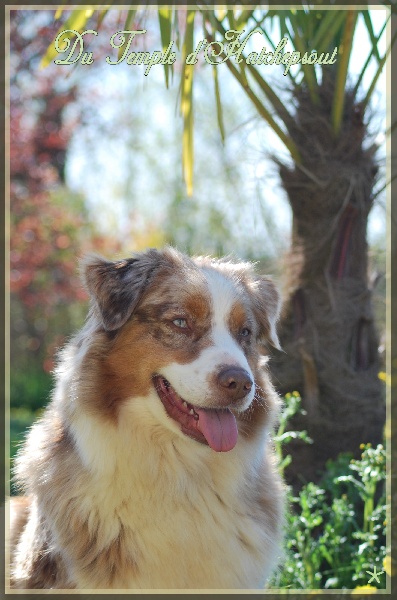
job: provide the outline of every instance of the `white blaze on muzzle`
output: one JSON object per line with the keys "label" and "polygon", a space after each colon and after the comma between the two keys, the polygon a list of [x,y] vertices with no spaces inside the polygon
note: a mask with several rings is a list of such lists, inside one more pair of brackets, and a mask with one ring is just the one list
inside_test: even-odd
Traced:
{"label": "white blaze on muzzle", "polygon": [[[199,440],[201,434],[210,447],[217,451],[227,451],[233,448],[237,442],[238,431],[235,417],[231,410],[242,411],[247,409],[253,400],[255,392],[254,378],[244,352],[229,330],[228,323],[231,309],[237,299],[233,285],[219,273],[208,269],[204,269],[209,288],[212,316],[210,338],[210,345],[204,349],[196,359],[186,364],[172,363],[162,369],[160,374],[164,381],[158,380],[157,390],[169,415],[173,418],[177,410],[178,420],[184,433]],[[224,379],[229,373],[232,381],[234,375],[243,379],[239,383],[240,389],[238,394],[231,393],[229,398]]]}

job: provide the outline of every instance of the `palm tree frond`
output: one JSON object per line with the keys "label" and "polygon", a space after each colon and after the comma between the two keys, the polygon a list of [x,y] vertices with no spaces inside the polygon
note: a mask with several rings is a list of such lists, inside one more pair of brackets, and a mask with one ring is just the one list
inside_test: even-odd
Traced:
{"label": "palm tree frond", "polygon": [[364,19],[368,34],[370,38],[372,45],[374,55],[378,61],[378,64],[381,60],[377,45],[378,39],[374,32],[371,18],[369,9],[365,10],[362,10],[361,13]]}
{"label": "palm tree frond", "polygon": [[[125,23],[125,30],[128,31],[135,17],[136,11],[137,10],[129,10],[127,14],[127,15]],[[121,44],[118,50],[118,58],[119,62],[121,60],[125,50],[124,46],[124,42],[123,44]]]}
{"label": "palm tree frond", "polygon": [[236,29],[239,30],[243,29],[246,25],[247,23],[252,17],[254,13],[255,9],[243,9],[236,21]]}
{"label": "palm tree frond", "polygon": [[[159,25],[163,52],[165,51],[170,43],[171,39],[172,25],[172,11],[169,7],[158,8]],[[173,66],[166,63],[164,65],[165,81],[167,90],[169,86],[169,75],[170,65],[172,72]]]}
{"label": "palm tree frond", "polygon": [[[374,55],[374,48],[372,47],[366,60],[361,70],[358,78],[355,85],[354,90],[354,96],[356,96],[362,81],[367,68],[371,61]],[[386,27],[390,19],[390,13],[388,17],[383,25],[376,39],[376,45],[378,44],[380,39],[383,34]]]}
{"label": "palm tree frond", "polygon": [[321,21],[321,23],[314,35],[311,43],[311,47],[319,52],[325,52],[332,46],[334,48],[337,42],[335,41],[336,33],[340,31],[346,18],[346,11],[342,10],[337,12],[331,10],[326,12],[326,16]]}
{"label": "palm tree frond", "polygon": [[99,12],[96,24],[96,29],[99,29],[102,23],[108,12],[108,9],[106,9],[99,11]]}
{"label": "palm tree frond", "polygon": [[223,144],[225,140],[225,132],[223,118],[223,114],[219,83],[218,76],[218,70],[216,64],[213,67],[213,73],[215,93],[216,102],[217,118],[218,126]]}
{"label": "palm tree frond", "polygon": [[397,31],[396,31],[384,56],[381,60],[379,64],[376,72],[368,89],[365,97],[362,103],[364,110],[367,105],[373,94],[376,84],[381,73],[383,69],[385,63],[397,38]]}
{"label": "palm tree frond", "polygon": [[229,26],[230,29],[235,30],[237,29],[237,26],[234,14],[233,9],[229,9],[227,12],[227,14]]}
{"label": "palm tree frond", "polygon": [[136,14],[137,10],[133,9],[129,10],[128,11],[128,12],[125,24],[125,29],[128,30],[133,22],[134,19]]}
{"label": "palm tree frond", "polygon": [[337,65],[335,92],[333,102],[331,120],[334,133],[337,137],[340,131],[342,121],[347,77],[349,61],[351,53],[355,28],[358,15],[357,10],[349,10],[347,14],[345,26],[342,40],[342,44],[340,48],[340,56]]}
{"label": "palm tree frond", "polygon": [[186,27],[183,45],[183,65],[181,87],[181,111],[183,119],[182,152],[182,160],[183,174],[187,190],[188,196],[191,196],[193,191],[193,164],[194,160],[193,127],[193,83],[194,65],[186,64],[186,59],[193,50],[194,28],[195,10],[188,10],[186,17]]}
{"label": "palm tree frond", "polygon": [[269,125],[286,147],[290,153],[295,162],[301,163],[301,157],[298,149],[288,134],[280,127],[264,104],[252,90],[251,86],[244,86],[241,75],[234,65],[229,60],[226,63],[229,69],[244,90],[247,96],[249,97],[256,108],[259,114]]}
{"label": "palm tree frond", "polygon": [[[317,105],[319,104],[318,85],[314,65],[302,62],[302,68],[312,103]],[[290,22],[293,29],[291,40],[297,50],[303,56],[307,51],[307,47],[300,33],[299,17],[295,13],[295,11],[291,11],[290,18]]]}

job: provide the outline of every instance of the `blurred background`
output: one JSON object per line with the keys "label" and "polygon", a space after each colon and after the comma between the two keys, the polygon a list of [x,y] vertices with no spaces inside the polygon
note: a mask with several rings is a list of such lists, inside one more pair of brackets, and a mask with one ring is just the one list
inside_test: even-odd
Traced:
{"label": "blurred background", "polygon": [[[283,287],[291,240],[292,212],[279,173],[279,162],[292,163],[287,151],[224,64],[216,67],[222,106],[222,132],[220,128],[212,66],[200,60],[194,70],[194,183],[192,196],[188,197],[181,167],[181,141],[184,125],[178,108],[180,61],[176,63],[174,76],[167,90],[162,66],[154,67],[146,78],[140,66],[106,64],[109,35],[122,28],[128,11],[109,11],[102,23],[100,11],[90,11],[89,25],[101,33],[91,42],[95,58],[93,65],[49,65],[43,68],[39,64],[71,11],[33,10],[12,10],[10,22],[11,226],[10,234],[11,316],[11,445],[13,454],[16,440],[49,399],[55,352],[83,321],[88,303],[78,277],[78,258],[88,252],[98,252],[109,258],[128,256],[131,252],[170,243],[189,253],[221,255],[231,253],[234,257],[258,261],[260,271],[274,274],[279,284]],[[373,300],[380,340],[384,337],[386,220],[385,191],[375,198],[368,222],[370,278],[375,282]],[[385,182],[385,76],[382,72],[373,95],[366,144],[377,143],[376,160],[381,190]],[[162,48],[156,11],[149,10],[135,16],[134,29],[146,27],[145,50]],[[364,22],[357,24],[350,62],[349,78],[355,78],[360,71],[360,55],[371,48]],[[266,74],[274,91],[292,105],[290,83],[277,68],[268,68]],[[372,11],[373,27],[378,33],[385,21],[385,11]],[[268,29],[276,40],[282,37],[274,22],[269,22]],[[379,51],[384,54],[384,34],[378,41]],[[182,23],[186,11],[176,11]],[[203,39],[199,30],[195,40]],[[365,75],[371,80],[371,68]]]}

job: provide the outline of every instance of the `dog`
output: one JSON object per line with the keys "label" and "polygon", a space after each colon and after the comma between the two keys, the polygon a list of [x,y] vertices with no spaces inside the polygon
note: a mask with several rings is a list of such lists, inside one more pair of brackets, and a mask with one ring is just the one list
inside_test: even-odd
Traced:
{"label": "dog", "polygon": [[56,381],[51,401],[38,422],[32,427],[16,459],[15,477],[25,496],[11,499],[10,586],[19,589],[261,589],[279,561],[282,543],[284,487],[278,472],[270,434],[279,408],[279,397],[272,386],[267,365],[270,345],[280,348],[275,327],[279,312],[279,295],[270,278],[256,275],[252,263],[205,257],[190,258],[171,247],[143,251],[126,260],[109,261],[94,255],[82,260],[82,277],[92,302],[85,324],[61,351],[54,374]]}

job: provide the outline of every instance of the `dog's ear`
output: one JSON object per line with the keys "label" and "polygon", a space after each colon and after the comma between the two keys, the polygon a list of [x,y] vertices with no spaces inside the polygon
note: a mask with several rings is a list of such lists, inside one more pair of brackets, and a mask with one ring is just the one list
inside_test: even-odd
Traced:
{"label": "dog's ear", "polygon": [[260,325],[260,336],[264,341],[268,340],[276,349],[281,350],[281,348],[277,334],[276,325],[279,316],[281,301],[280,296],[273,282],[269,277],[262,276],[260,277],[254,277],[249,283],[250,294],[253,302],[254,310],[257,319]]}
{"label": "dog's ear", "polygon": [[106,260],[99,256],[88,256],[82,260],[80,266],[82,279],[94,304],[98,307],[104,328],[109,331],[117,329],[123,325],[131,315],[138,303],[154,271],[159,263],[160,253],[155,249],[139,255],[135,258],[130,258],[113,262]]}

